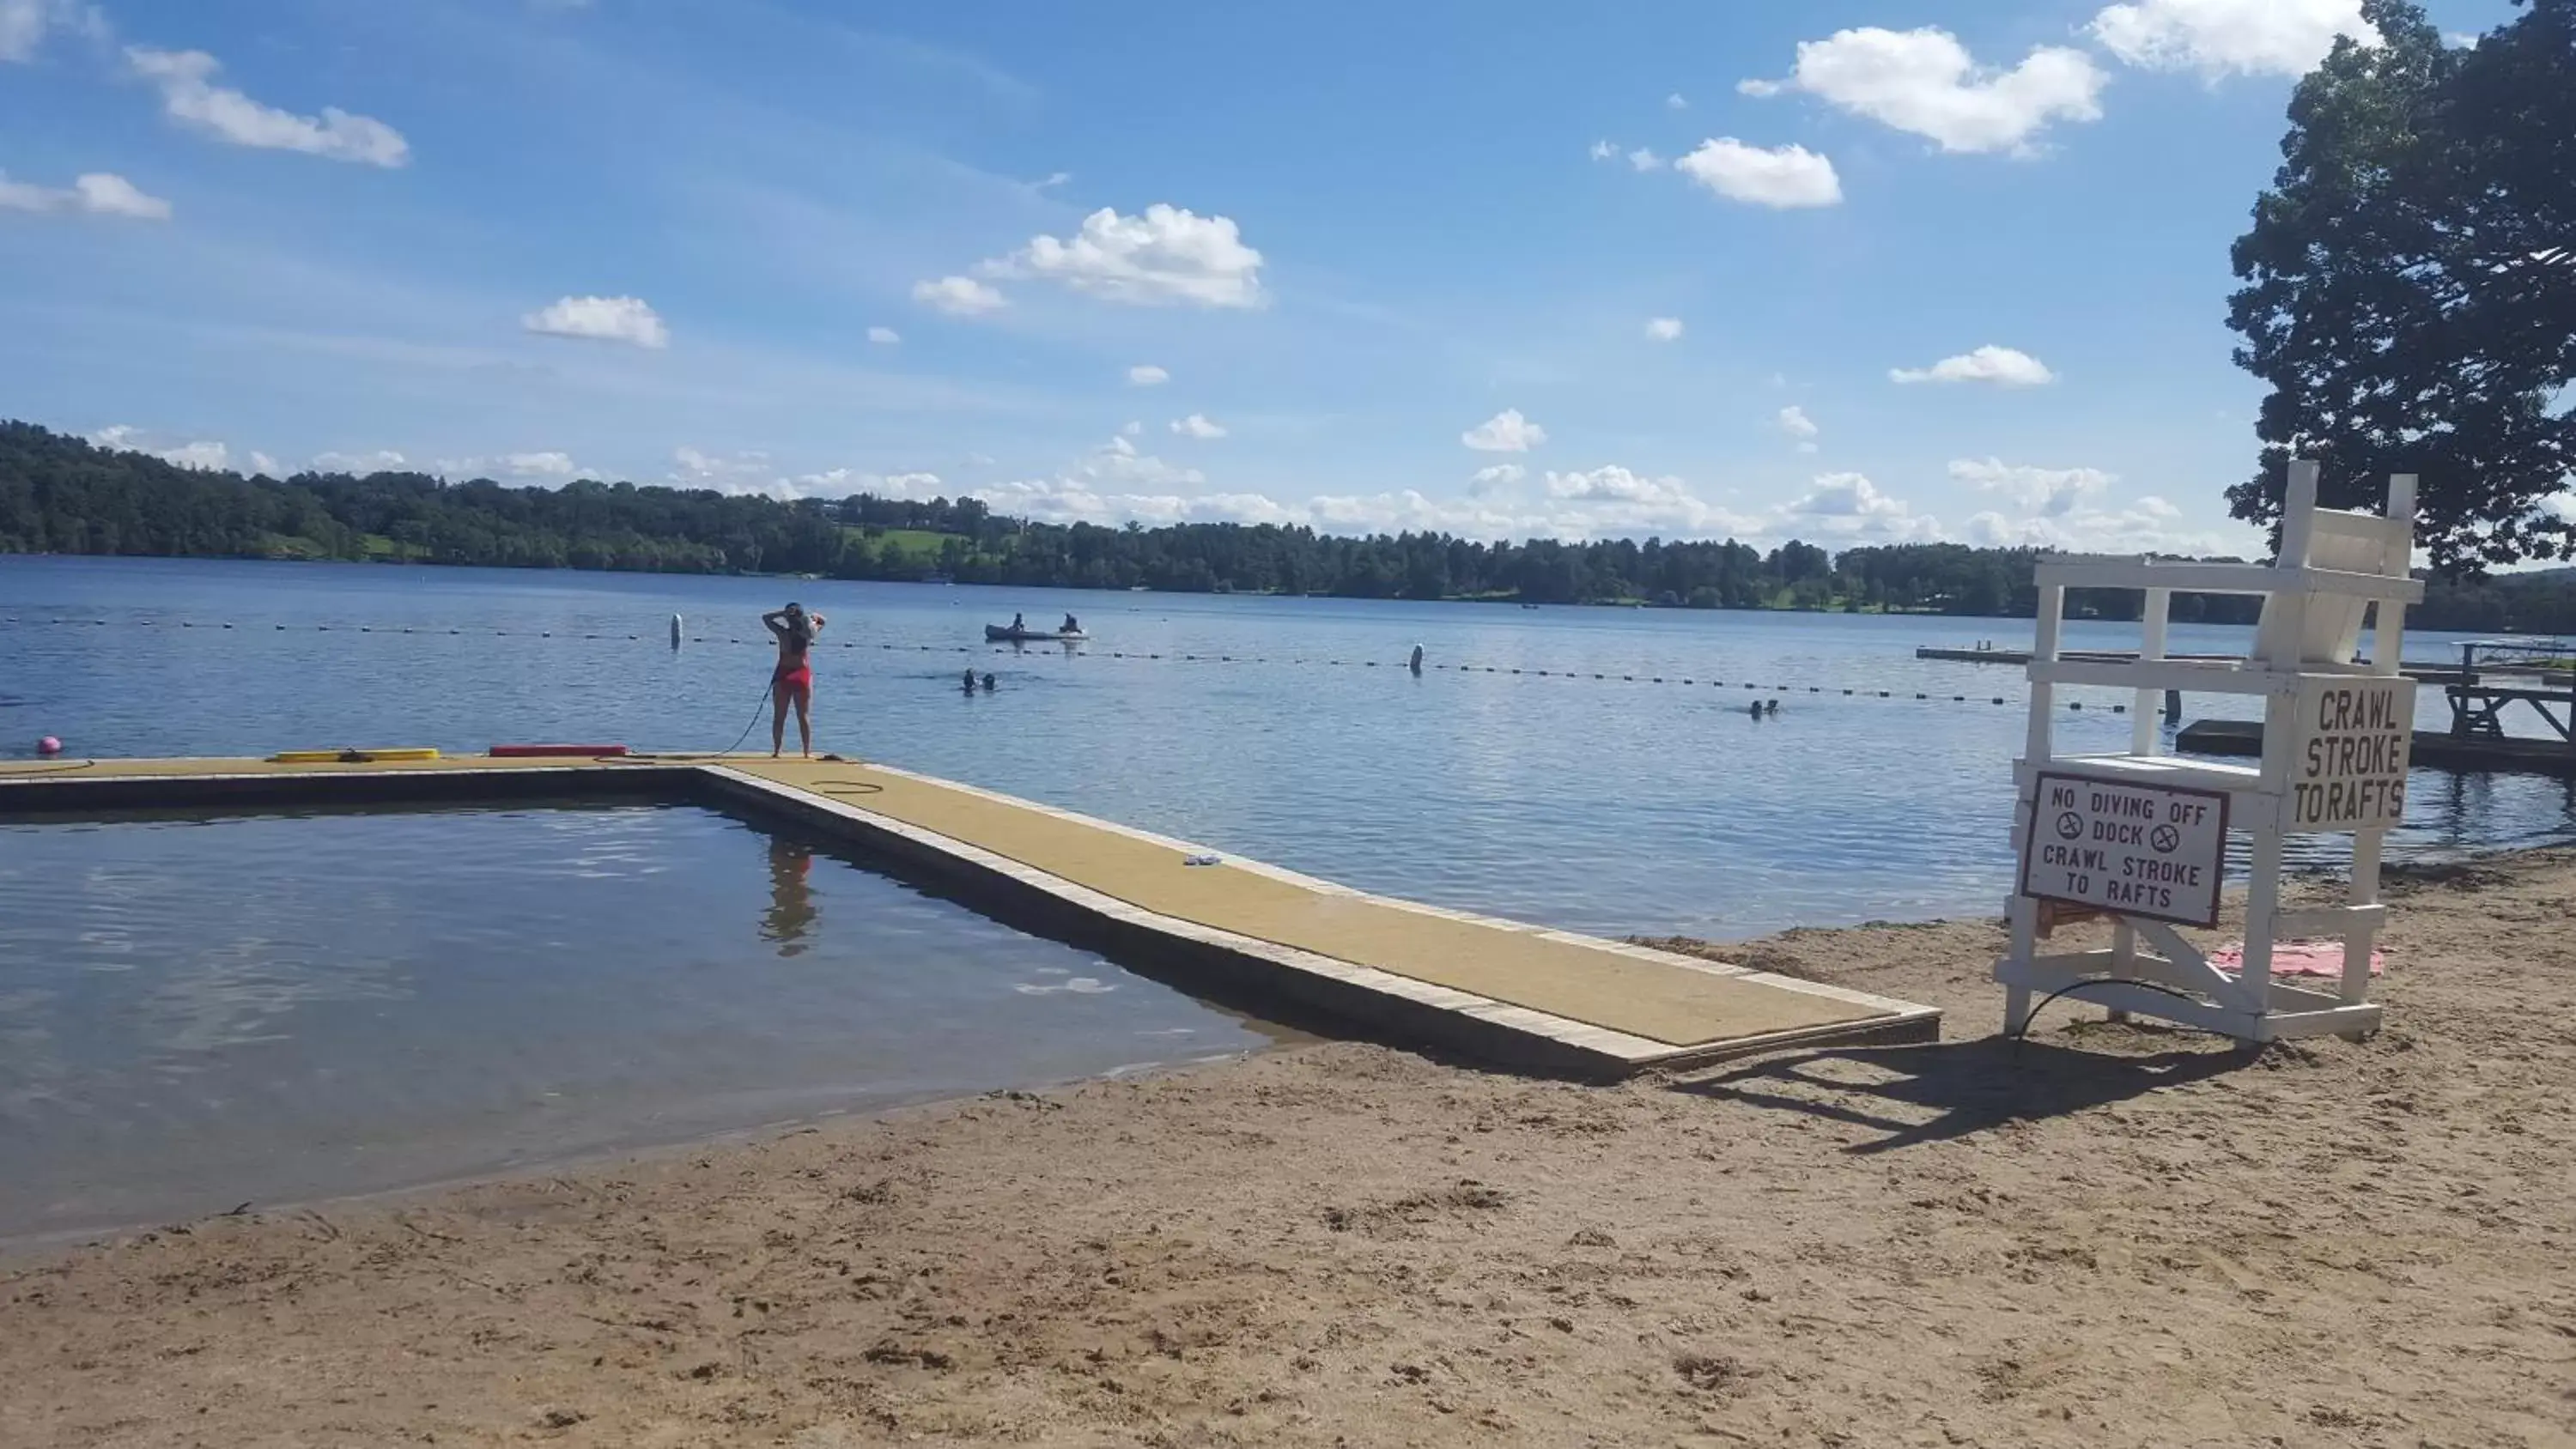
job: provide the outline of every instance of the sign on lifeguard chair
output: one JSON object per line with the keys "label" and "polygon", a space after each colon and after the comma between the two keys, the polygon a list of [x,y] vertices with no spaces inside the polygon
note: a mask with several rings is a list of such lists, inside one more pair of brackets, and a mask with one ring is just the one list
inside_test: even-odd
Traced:
{"label": "sign on lifeguard chair", "polygon": [[[2296,460],[2289,468],[2278,559],[2268,566],[2071,555],[2041,562],[2027,745],[2016,767],[2019,879],[2008,909],[2013,944],[1994,975],[2007,989],[2006,1030],[2020,1033],[2038,1002],[2059,994],[2258,1042],[2327,1033],[2356,1035],[2379,1026],[2380,1008],[2366,1000],[2371,952],[2386,909],[2376,899],[2384,833],[2403,819],[2416,686],[2401,674],[2405,607],[2423,596],[2411,573],[2415,478],[2392,477],[2386,516],[2317,508],[2317,464]],[[2186,760],[2159,753],[2154,701],[2166,690],[2261,697],[2264,745],[2258,765]],[[2169,611],[2173,592],[2259,595],[2265,598],[2252,649],[2244,659],[2166,658]],[[2070,661],[2058,657],[2067,588],[2141,590],[2143,644],[2135,661]],[[2352,832],[2352,878],[2344,905],[2289,912],[2279,901],[2283,840],[2289,832]],[[2055,689],[2066,684],[2134,689],[2131,747],[2122,753],[2061,755],[2054,749]],[[2223,971],[2177,929],[2218,924],[2230,831],[2248,837],[2247,905],[2241,970]],[[2343,950],[2340,988],[2329,993],[2272,980],[2275,942],[2331,939]],[[2108,949],[2042,955],[2045,923],[2093,914],[2113,919]],[[2372,624],[2370,658],[2359,655],[2366,615]]]}

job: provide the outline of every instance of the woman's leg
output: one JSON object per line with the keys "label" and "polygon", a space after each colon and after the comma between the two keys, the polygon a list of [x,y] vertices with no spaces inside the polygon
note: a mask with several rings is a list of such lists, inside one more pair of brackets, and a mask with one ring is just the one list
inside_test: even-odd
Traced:
{"label": "woman's leg", "polygon": [[812,693],[812,686],[809,679],[794,690],[794,700],[800,737],[800,747],[803,755],[810,757],[812,753],[812,731],[810,719],[810,705]]}
{"label": "woman's leg", "polygon": [[792,691],[784,679],[774,679],[773,684],[773,722],[772,729],[773,757],[779,756],[783,749],[783,734]]}

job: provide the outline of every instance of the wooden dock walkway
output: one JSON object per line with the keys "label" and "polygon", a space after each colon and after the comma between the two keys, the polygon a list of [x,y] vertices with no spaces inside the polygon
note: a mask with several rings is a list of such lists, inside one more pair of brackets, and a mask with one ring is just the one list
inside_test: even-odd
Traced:
{"label": "wooden dock walkway", "polygon": [[1892,999],[1610,941],[1380,897],[1111,823],[886,766],[836,760],[772,760],[765,756],[650,755],[613,760],[450,758],[284,764],[248,759],[115,760],[0,765],[0,821],[132,810],[272,809],[325,804],[411,805],[612,796],[710,804],[787,817],[952,893],[1005,922],[1079,942],[1176,983],[1249,1004],[1281,1000],[1348,1020],[1375,1034],[1441,1046],[1499,1064],[1607,1077],[1791,1046],[1937,1037],[1939,1012]]}

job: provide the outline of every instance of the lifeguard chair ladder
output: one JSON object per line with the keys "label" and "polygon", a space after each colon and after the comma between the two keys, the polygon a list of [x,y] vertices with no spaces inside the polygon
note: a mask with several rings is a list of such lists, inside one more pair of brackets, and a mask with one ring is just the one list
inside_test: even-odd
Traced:
{"label": "lifeguard chair ladder", "polygon": [[[2379,1027],[2381,1008],[2367,1001],[2370,956],[2386,910],[2378,899],[2381,848],[2391,819],[2360,828],[2298,823],[2293,793],[2304,726],[2300,707],[2322,687],[2363,678],[2396,690],[2397,735],[2411,743],[2414,683],[2401,675],[2405,606],[2422,600],[2422,585],[2411,578],[2416,479],[2392,476],[2386,516],[2317,508],[2317,464],[2290,463],[2278,558],[2273,564],[2211,563],[2114,556],[2071,556],[2044,560],[2035,571],[2039,590],[2026,749],[2015,768],[2018,796],[2013,841],[2017,854],[2031,847],[2039,775],[2224,793],[2228,833],[2251,837],[2242,970],[2221,971],[2171,923],[2117,914],[2109,949],[2041,955],[2043,902],[2017,892],[2007,904],[2012,946],[1993,974],[2007,989],[2006,1030],[2023,1031],[2036,1004],[2061,992],[2127,1014],[2165,1019],[2255,1043],[2320,1034],[2357,1035]],[[2159,755],[2155,702],[2167,690],[2259,696],[2264,702],[2262,755],[2255,766]],[[2264,596],[2254,647],[2242,660],[2173,660],[2165,657],[2170,600],[2174,591]],[[2066,589],[2143,590],[2142,651],[2131,663],[2059,659]],[[2280,904],[2280,877],[2285,833],[2342,829],[2355,833],[2350,889],[2344,905],[2289,911]],[[2121,753],[2060,755],[2053,748],[2058,686],[2103,686],[2135,690],[2130,748]],[[2271,970],[2276,941],[2337,940],[2343,949],[2340,988],[2331,992],[2279,983]],[[2377,605],[2370,660],[2356,658],[2364,613]]]}

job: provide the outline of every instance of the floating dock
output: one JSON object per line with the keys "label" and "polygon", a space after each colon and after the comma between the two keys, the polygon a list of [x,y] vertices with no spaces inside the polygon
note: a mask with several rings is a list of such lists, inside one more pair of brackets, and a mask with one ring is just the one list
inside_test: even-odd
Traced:
{"label": "floating dock", "polygon": [[[2576,778],[2576,750],[2565,741],[2538,738],[2455,734],[2420,730],[2413,732],[2410,759],[2417,766],[2464,771],[2500,771],[2538,773]],[[2181,753],[2253,758],[2262,754],[2263,726],[2259,720],[2210,719],[2186,725],[2176,736],[2176,748]]]}
{"label": "floating dock", "polygon": [[[1918,646],[1914,653],[1917,659],[2024,667],[2034,661],[2032,651],[2020,649],[1982,649],[1970,647]],[[2134,651],[2118,651],[2062,649],[2057,656],[2060,662],[2075,662],[2124,664],[2137,662],[2140,656]],[[2402,675],[2419,681],[2445,685],[2460,682],[2463,671],[2448,666],[2409,664],[2401,667]],[[2215,665],[2242,663],[2241,655],[2173,653],[2162,657],[2169,662]]]}
{"label": "floating dock", "polygon": [[1081,944],[1174,984],[1257,1010],[1281,1002],[1342,1019],[1371,1034],[1443,1048],[1505,1066],[1607,1078],[1788,1047],[1937,1038],[1938,1010],[1846,989],[1534,926],[1389,899],[1081,815],[878,764],[715,755],[632,755],[597,759],[462,757],[286,763],[245,759],[108,760],[0,765],[0,821],[151,811],[455,804],[622,797],[708,805],[787,818],[1020,928]]}

